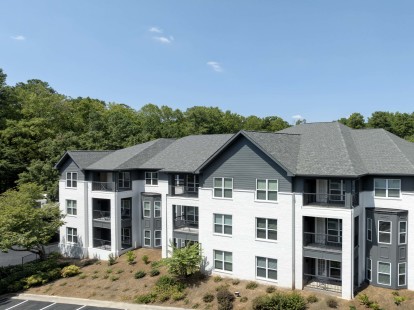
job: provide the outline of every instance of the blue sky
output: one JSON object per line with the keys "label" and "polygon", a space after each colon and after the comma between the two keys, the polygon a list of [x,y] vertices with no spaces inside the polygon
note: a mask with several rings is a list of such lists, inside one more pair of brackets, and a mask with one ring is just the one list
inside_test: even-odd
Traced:
{"label": "blue sky", "polygon": [[111,102],[123,103],[137,109],[149,102],[183,110],[194,105],[216,106],[242,115],[279,116],[290,122],[294,121],[293,116],[301,115],[309,122],[334,120],[357,111],[368,117],[374,111],[414,112],[414,1],[347,1],[319,0],[295,1],[262,0],[258,1],[229,0],[225,1],[180,0],[150,1],[65,1],[1,0],[0,5],[0,67],[8,74],[8,85],[34,78],[46,81],[59,92],[72,97],[88,96]]}

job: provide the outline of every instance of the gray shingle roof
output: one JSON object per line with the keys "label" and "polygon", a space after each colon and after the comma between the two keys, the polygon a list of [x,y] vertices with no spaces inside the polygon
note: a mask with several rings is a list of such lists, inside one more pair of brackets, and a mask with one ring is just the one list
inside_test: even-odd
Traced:
{"label": "gray shingle roof", "polygon": [[152,141],[115,151],[97,161],[93,163],[86,168],[89,170],[125,170],[129,169],[138,168],[144,163],[149,160],[158,153],[169,145],[175,141],[172,139],[158,139]]}
{"label": "gray shingle roof", "polygon": [[234,135],[232,134],[218,134],[214,135],[194,135],[181,138],[177,140],[140,167],[144,169],[158,169],[171,172],[194,172]]}
{"label": "gray shingle roof", "polygon": [[89,166],[91,164],[99,160],[113,152],[114,151],[92,151],[79,150],[75,150],[71,151],[67,151],[59,162],[54,166],[58,168],[63,161],[69,155],[78,166],[82,170]]}

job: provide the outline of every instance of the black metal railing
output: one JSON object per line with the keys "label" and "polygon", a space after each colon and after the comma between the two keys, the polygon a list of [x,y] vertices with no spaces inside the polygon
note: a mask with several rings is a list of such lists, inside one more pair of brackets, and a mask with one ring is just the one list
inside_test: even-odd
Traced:
{"label": "black metal railing", "polygon": [[93,181],[92,184],[92,191],[109,191],[111,192],[115,191],[115,182],[99,182]]}
{"label": "black metal railing", "polygon": [[93,218],[94,220],[105,221],[110,221],[111,219],[111,215],[110,211],[94,210],[93,211]]}
{"label": "black metal railing", "polygon": [[314,233],[310,232],[304,232],[303,237],[303,246],[306,247],[315,247],[336,250],[341,250],[342,248],[342,236],[335,235],[329,234]]}
{"label": "black metal railing", "polygon": [[187,227],[190,228],[194,228],[198,229],[198,221],[186,219],[184,216],[181,216],[174,218],[174,229]]}
{"label": "black metal railing", "polygon": [[94,248],[97,248],[105,250],[111,250],[111,241],[109,240],[94,238],[93,241]]}
{"label": "black metal railing", "polygon": [[342,280],[340,279],[314,275],[308,274],[304,274],[304,286],[310,288],[323,290],[337,293],[341,293],[342,291]]}
{"label": "black metal railing", "polygon": [[359,204],[359,193],[351,194],[329,194],[307,193],[303,193],[303,206],[309,205],[338,207],[341,208],[353,208]]}
{"label": "black metal railing", "polygon": [[198,197],[198,187],[190,186],[170,186],[170,195],[173,196],[196,197]]}

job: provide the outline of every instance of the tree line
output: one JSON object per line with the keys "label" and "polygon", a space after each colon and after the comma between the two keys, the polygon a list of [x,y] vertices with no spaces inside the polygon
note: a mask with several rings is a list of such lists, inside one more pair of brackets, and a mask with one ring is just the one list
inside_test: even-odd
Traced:
{"label": "tree line", "polygon": [[[17,185],[36,183],[53,199],[57,199],[57,187],[58,173],[53,167],[66,150],[115,150],[159,138],[177,138],[194,134],[208,134],[235,133],[240,130],[277,131],[288,127],[289,123],[277,116],[258,117],[253,115],[246,117],[230,111],[223,111],[217,107],[192,106],[184,111],[166,106],[147,104],[137,111],[125,104],[111,103],[87,97],[72,98],[56,91],[46,82],[34,79],[11,86],[6,83],[6,74],[0,68],[0,193]],[[414,142],[414,114],[383,112],[374,112],[367,123],[359,113],[354,113],[348,118],[343,118],[339,121],[353,128],[383,128]]]}

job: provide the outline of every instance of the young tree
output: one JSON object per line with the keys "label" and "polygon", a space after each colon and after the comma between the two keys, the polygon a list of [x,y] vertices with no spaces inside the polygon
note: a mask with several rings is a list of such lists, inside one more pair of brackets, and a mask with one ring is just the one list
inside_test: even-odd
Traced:
{"label": "young tree", "polygon": [[167,265],[170,273],[178,277],[187,277],[191,275],[200,270],[200,266],[202,262],[202,253],[200,244],[195,243],[182,248],[177,248],[173,245],[171,245],[173,249],[172,252],[172,257],[167,260]]}
{"label": "young tree", "polygon": [[64,216],[56,205],[52,204],[47,205],[40,208],[36,208],[36,200],[41,197],[40,187],[32,183],[21,185],[17,190],[13,189],[7,191],[0,196],[0,250],[6,252],[9,250],[22,251],[29,251],[33,253],[38,254],[41,259],[45,259],[45,247],[56,233],[60,226],[64,224],[63,219]]}

